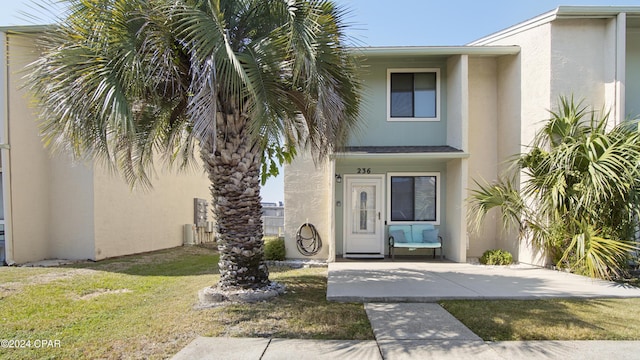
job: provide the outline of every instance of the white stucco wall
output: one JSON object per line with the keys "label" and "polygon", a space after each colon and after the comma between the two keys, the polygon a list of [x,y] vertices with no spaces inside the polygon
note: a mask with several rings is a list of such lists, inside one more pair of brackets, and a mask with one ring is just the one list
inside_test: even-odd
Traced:
{"label": "white stucco wall", "polygon": [[[335,251],[331,249],[334,245],[331,209],[333,188],[332,183],[333,172],[329,161],[320,163],[316,166],[309,155],[302,153],[290,164],[286,164],[284,168],[285,226],[285,245],[287,258],[296,259],[304,258],[328,260],[330,254],[335,254]],[[312,223],[319,233],[323,246],[316,256],[306,257],[297,250],[296,235],[298,228],[306,222]]]}

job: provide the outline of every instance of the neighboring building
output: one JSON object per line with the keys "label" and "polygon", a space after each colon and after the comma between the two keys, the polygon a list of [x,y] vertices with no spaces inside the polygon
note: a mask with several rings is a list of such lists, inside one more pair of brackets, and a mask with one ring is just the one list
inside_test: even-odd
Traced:
{"label": "neighboring building", "polygon": [[501,248],[509,250],[519,262],[541,264],[545,256],[518,241],[516,234],[503,232],[498,218],[488,218],[480,234],[469,234],[465,200],[475,185],[472,179],[495,180],[510,156],[524,151],[561,95],[572,96],[595,108],[611,110],[610,121],[614,124],[640,113],[640,7],[627,7],[562,7],[465,46],[453,47],[377,47],[353,49],[364,56],[362,77],[367,87],[365,102],[361,114],[361,131],[351,139],[345,152],[334,153],[330,160],[316,167],[310,157],[301,156],[285,168],[285,232],[287,256],[291,258],[304,257],[295,251],[296,232],[300,225],[309,222],[314,224],[325,246],[314,258],[333,261],[338,257],[382,257],[388,254],[386,224],[430,223],[437,227],[444,239],[444,256],[459,263],[480,256],[486,249]]}
{"label": "neighboring building", "polygon": [[262,205],[262,210],[263,232],[265,236],[282,236],[284,233],[284,204],[281,202],[277,203],[263,202]]}
{"label": "neighboring building", "polygon": [[22,263],[54,258],[67,259],[99,259],[178,246],[183,243],[184,224],[192,224],[194,220],[194,198],[210,199],[208,178],[202,172],[173,174],[159,170],[153,181],[153,189],[149,191],[133,191],[117,176],[96,164],[75,164],[63,157],[53,157],[43,146],[32,109],[28,106],[29,98],[22,86],[23,67],[38,57],[34,44],[34,37],[39,30],[35,27],[0,28],[0,130],[1,190],[0,227],[4,227],[4,233],[0,232],[0,260],[4,259],[8,263]]}

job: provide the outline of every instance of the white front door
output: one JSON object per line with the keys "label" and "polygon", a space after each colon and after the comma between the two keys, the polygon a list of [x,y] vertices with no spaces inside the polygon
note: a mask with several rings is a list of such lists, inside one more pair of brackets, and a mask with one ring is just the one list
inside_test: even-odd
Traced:
{"label": "white front door", "polygon": [[345,217],[344,222],[345,226],[344,243],[345,248],[344,257],[384,257],[384,233],[382,207],[384,175],[353,176],[345,175]]}

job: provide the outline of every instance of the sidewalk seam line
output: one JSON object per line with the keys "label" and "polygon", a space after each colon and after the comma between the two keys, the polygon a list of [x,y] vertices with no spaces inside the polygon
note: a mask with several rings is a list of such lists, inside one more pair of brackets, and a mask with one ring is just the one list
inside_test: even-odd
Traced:
{"label": "sidewalk seam line", "polygon": [[261,360],[264,356],[265,355],[268,348],[273,339],[271,338],[269,338],[269,340],[262,353],[259,359]]}

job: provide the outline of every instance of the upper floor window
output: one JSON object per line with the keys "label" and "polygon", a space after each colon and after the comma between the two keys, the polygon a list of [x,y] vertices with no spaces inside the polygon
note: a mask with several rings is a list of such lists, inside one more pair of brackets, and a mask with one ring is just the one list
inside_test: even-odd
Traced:
{"label": "upper floor window", "polygon": [[439,69],[387,69],[387,105],[388,112],[387,116],[389,121],[439,121],[439,101],[440,97],[439,90],[440,86],[439,81]]}

